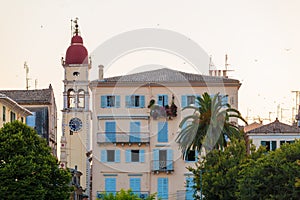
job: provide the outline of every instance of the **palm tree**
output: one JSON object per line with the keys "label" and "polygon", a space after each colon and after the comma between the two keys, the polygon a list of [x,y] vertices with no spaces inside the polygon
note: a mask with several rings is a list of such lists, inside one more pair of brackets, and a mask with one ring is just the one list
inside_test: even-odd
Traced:
{"label": "palm tree", "polygon": [[195,98],[199,106],[193,106],[191,105],[184,108],[182,110],[190,109],[194,110],[193,114],[185,117],[181,122],[179,126],[180,127],[180,131],[175,141],[180,144],[179,145],[184,156],[189,150],[196,150],[200,153],[203,146],[207,152],[214,148],[221,149],[227,145],[227,141],[234,138],[242,139],[243,137],[237,125],[229,121],[232,118],[238,118],[247,123],[242,117],[239,111],[233,108],[227,103],[222,103],[221,95],[217,94],[212,98],[210,97],[208,93],[204,93],[202,96]]}

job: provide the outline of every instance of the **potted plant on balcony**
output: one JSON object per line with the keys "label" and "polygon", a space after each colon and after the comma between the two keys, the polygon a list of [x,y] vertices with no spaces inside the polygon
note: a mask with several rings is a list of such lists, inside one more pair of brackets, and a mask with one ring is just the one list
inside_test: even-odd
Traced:
{"label": "potted plant on balcony", "polygon": [[164,106],[160,106],[156,104],[154,99],[150,100],[148,107],[150,110],[150,116],[155,120],[160,117],[165,117],[163,118],[169,117],[167,118],[172,119],[172,117],[176,117],[177,115],[177,107],[174,102],[174,95],[172,95],[172,99],[171,106],[168,105]]}

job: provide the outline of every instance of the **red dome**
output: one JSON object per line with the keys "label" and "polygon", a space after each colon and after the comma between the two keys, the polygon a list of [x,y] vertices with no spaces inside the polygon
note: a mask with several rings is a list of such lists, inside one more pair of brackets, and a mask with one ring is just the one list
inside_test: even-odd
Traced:
{"label": "red dome", "polygon": [[67,50],[65,59],[65,63],[68,64],[87,64],[88,62],[88,53],[87,49],[83,46],[83,42],[82,37],[78,35],[74,35],[71,40],[71,44]]}
{"label": "red dome", "polygon": [[81,36],[77,35],[73,36],[71,40],[71,44],[73,44],[78,43],[83,44],[83,40]]}

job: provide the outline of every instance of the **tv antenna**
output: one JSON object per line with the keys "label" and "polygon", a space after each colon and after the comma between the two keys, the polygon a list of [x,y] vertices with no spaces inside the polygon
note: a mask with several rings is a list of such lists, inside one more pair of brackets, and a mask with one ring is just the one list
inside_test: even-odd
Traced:
{"label": "tv antenna", "polygon": [[26,72],[26,90],[28,90],[30,86],[29,85],[29,79],[30,81],[29,74],[29,68],[26,61],[24,63],[24,68]]}

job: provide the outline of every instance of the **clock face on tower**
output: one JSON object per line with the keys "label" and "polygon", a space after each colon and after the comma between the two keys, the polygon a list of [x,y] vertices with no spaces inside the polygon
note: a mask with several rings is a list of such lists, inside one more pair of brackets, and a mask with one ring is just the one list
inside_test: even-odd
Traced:
{"label": "clock face on tower", "polygon": [[72,118],[69,123],[69,126],[71,130],[76,132],[81,130],[82,126],[82,121],[78,118]]}

